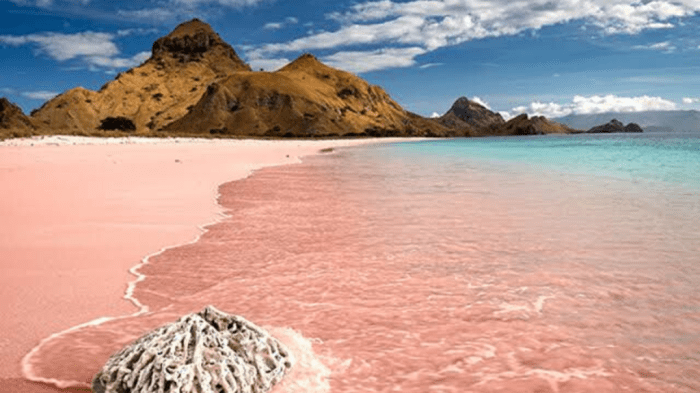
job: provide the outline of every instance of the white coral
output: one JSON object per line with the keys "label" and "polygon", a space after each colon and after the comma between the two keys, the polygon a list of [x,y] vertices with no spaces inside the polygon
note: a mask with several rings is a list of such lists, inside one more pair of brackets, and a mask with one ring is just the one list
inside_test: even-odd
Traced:
{"label": "white coral", "polygon": [[283,345],[261,328],[242,317],[221,312],[212,306],[208,306],[199,313],[187,315],[175,322],[164,326],[140,338],[111,357],[102,369],[93,379],[93,392],[100,393],[258,393],[266,392],[284,376],[292,365],[288,350]]}

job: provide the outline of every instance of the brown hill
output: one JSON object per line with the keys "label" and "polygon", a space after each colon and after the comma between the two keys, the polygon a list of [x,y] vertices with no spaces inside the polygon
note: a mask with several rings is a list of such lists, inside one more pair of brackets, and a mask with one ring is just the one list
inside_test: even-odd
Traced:
{"label": "brown hill", "polygon": [[530,118],[527,114],[522,114],[511,119],[502,125],[493,126],[480,130],[485,135],[495,135],[499,136],[514,135],[532,135],[555,134],[567,134],[581,132],[567,126],[550,120],[542,116],[535,116]]}
{"label": "brown hill", "polygon": [[505,122],[501,115],[491,111],[482,105],[465,97],[460,97],[455,101],[450,110],[437,120],[442,124],[451,128],[462,128],[481,129],[487,127],[495,126],[504,124]]}
{"label": "brown hill", "polygon": [[4,130],[19,131],[29,131],[35,128],[32,124],[30,119],[23,112],[18,106],[3,97],[4,98],[0,98],[0,129]]}
{"label": "brown hill", "polygon": [[250,67],[238,57],[232,47],[226,43],[205,23],[195,19],[175,27],[174,31],[154,43],[151,57],[139,66],[119,75],[96,92],[79,87],[68,91],[54,98],[32,113],[36,125],[60,132],[91,131],[99,128],[106,119],[109,123],[109,118],[125,118],[133,123],[135,131],[140,132],[161,128],[186,114],[189,107],[197,103],[212,82],[238,71],[249,71]]}
{"label": "brown hill", "polygon": [[193,132],[215,134],[277,137],[283,136],[306,137],[348,136],[440,136],[457,135],[456,131],[443,126],[433,121],[405,111],[380,87],[371,85],[355,75],[326,66],[310,54],[305,54],[276,72],[238,72],[209,86],[206,93],[188,114],[164,128],[164,132]]}

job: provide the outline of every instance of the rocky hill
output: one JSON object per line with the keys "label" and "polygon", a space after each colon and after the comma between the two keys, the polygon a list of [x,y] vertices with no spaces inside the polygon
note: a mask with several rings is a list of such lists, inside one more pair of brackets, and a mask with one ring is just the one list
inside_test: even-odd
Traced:
{"label": "rocky hill", "polygon": [[174,132],[179,133],[194,129],[199,133],[234,135],[286,137],[375,136],[444,136],[457,135],[456,131],[404,110],[380,87],[371,85],[355,75],[326,66],[310,54],[305,54],[276,72],[238,72],[212,84],[196,105],[183,117],[164,128],[162,132]]}
{"label": "rocky hill", "polygon": [[504,124],[505,122],[501,115],[493,112],[482,105],[465,97],[460,97],[454,103],[450,109],[442,116],[437,119],[441,124],[451,128],[467,128],[471,130],[478,130],[493,126],[499,126]]}
{"label": "rocky hill", "polygon": [[175,27],[175,31],[153,43],[151,57],[142,64],[123,73],[96,92],[79,87],[57,96],[32,113],[32,123],[45,133],[77,133],[103,134],[112,131],[128,132],[140,135],[215,135],[271,137],[410,136],[457,136],[461,132],[404,110],[379,86],[372,86],[355,75],[326,66],[311,55],[304,55],[277,72],[255,72],[239,58],[233,48],[222,40],[206,23],[195,19]]}
{"label": "rocky hill", "polygon": [[495,136],[556,134],[578,133],[579,131],[562,124],[552,121],[542,116],[529,117],[525,114],[520,115],[506,122],[501,115],[492,111],[476,102],[470,100],[465,97],[460,97],[444,115],[436,119],[441,124],[449,128],[461,130],[462,134],[469,136]]}
{"label": "rocky hill", "polygon": [[239,58],[233,48],[222,40],[206,23],[195,19],[177,26],[168,36],[159,39],[153,44],[152,56],[142,64],[123,73],[96,92],[79,87],[68,91],[54,98],[32,113],[32,117],[37,127],[66,132],[106,129],[102,122],[111,118],[124,118],[133,123],[133,130],[142,133],[161,128],[186,114],[191,106],[197,103],[211,83],[239,71],[250,71],[250,67]]}

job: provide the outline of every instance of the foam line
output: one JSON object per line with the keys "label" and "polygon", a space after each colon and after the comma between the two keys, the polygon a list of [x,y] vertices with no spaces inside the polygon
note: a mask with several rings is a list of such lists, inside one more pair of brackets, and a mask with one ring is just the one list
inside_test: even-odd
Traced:
{"label": "foam line", "polygon": [[197,226],[200,233],[191,241],[165,247],[145,257],[136,265],[129,269],[130,273],[137,277],[128,283],[123,299],[128,300],[138,308],[137,312],[126,315],[114,317],[102,317],[83,323],[53,334],[45,338],[35,347],[22,358],[21,365],[22,373],[25,379],[35,382],[50,384],[59,388],[80,387],[91,388],[90,384],[78,381],[65,381],[37,376],[30,360],[49,342],[60,337],[89,326],[98,326],[106,322],[141,316],[150,312],[149,308],[138,300],[134,295],[135,286],[148,277],[139,271],[144,266],[150,263],[151,258],[155,257],[169,250],[198,242],[208,231],[208,228],[220,222],[229,217],[224,211],[224,207],[219,204],[220,192],[220,187],[224,184],[234,181],[242,180],[251,176],[254,172],[263,168],[291,164],[298,164],[302,162],[301,157],[297,155],[294,159],[286,162],[267,165],[261,165],[256,167],[249,165],[246,173],[243,177],[222,183],[216,187],[214,199],[215,205],[219,207],[220,211],[216,213],[217,217],[209,223]]}

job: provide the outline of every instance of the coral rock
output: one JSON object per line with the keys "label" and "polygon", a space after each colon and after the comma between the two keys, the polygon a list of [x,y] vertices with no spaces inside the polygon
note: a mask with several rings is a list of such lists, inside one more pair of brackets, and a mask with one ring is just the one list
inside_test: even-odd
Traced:
{"label": "coral rock", "polygon": [[239,316],[226,314],[209,305],[201,312],[185,316],[173,323],[163,326],[144,336],[111,357],[102,369],[94,378],[92,388],[95,393],[129,393],[134,392],[147,393],[210,393],[267,392],[286,374],[292,365],[288,350],[279,342],[258,326]]}

